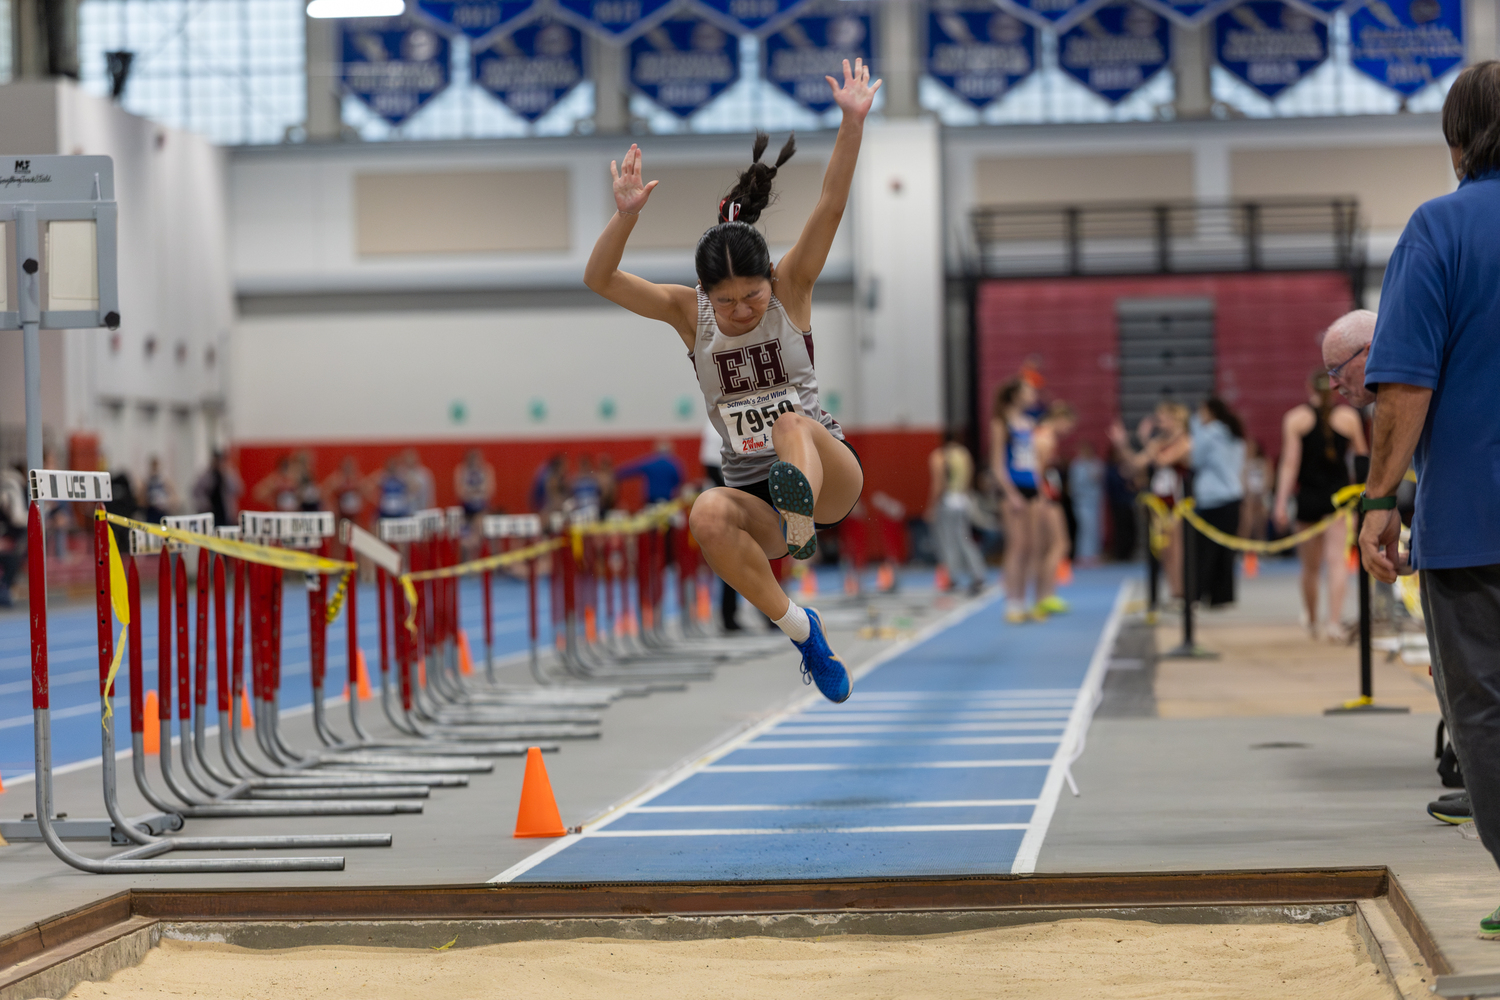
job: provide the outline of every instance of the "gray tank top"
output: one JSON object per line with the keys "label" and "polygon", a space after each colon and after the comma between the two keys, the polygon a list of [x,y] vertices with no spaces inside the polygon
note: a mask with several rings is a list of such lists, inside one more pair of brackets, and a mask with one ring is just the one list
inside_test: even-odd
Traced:
{"label": "gray tank top", "polygon": [[766,479],[777,457],[771,439],[771,426],[781,413],[796,411],[821,422],[838,440],[845,438],[838,422],[820,406],[811,335],[797,329],[774,294],[760,324],[747,334],[730,337],[719,330],[708,295],[699,288],[696,343],[691,355],[710,419],[723,440],[723,476],[727,486],[746,486]]}

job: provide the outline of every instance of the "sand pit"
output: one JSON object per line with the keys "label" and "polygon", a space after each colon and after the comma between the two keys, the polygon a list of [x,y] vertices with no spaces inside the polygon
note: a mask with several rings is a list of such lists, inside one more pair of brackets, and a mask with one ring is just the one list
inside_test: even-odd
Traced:
{"label": "sand pit", "polygon": [[84,1000],[171,996],[232,1000],[393,1000],[419,996],[437,1000],[491,996],[649,998],[934,998],[1173,998],[1393,1000],[1396,994],[1362,947],[1352,916],[1317,924],[1158,924],[1138,920],[1082,919],[913,937],[858,935],[805,938],[750,937],[672,941],[608,938],[526,941],[464,948],[461,939],[446,951],[336,946],[257,950],[224,944],[165,939],[137,966],[122,970],[105,982],[83,983],[67,996]]}

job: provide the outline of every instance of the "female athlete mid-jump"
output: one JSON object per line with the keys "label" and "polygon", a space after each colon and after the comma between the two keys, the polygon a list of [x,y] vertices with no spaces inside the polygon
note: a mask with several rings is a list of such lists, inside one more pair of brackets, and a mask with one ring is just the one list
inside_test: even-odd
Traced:
{"label": "female athlete mid-jump", "polygon": [[636,314],[669,323],[687,346],[712,421],[722,437],[724,487],[711,489],[696,500],[689,524],[710,566],[726,582],[777,624],[801,652],[803,675],[836,703],[849,698],[849,674],[828,645],[818,613],[789,601],[768,561],[788,555],[805,560],[816,552],[816,528],[834,526],[852,510],[863,488],[862,466],[835,419],[820,406],[810,330],[812,291],[824,265],[847,202],[866,118],[880,82],[871,83],[867,65],[843,63],[843,83],[827,78],[843,116],[818,201],[797,242],[775,265],[764,237],[753,226],[771,200],[773,178],[796,148],[790,138],[772,167],[759,162],[769,138],[757,135],[752,163],[718,207],[719,223],[703,234],[694,253],[698,287],[655,284],[618,269],[628,238],[657,181],[643,184],[640,149],[633,144],[621,165],[610,163],[617,210],[594,247],[584,275],[587,287]]}

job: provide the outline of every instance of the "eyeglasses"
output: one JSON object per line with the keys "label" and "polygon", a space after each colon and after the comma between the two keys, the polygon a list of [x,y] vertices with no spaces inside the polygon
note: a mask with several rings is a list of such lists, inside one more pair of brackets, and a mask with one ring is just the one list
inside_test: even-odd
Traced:
{"label": "eyeglasses", "polygon": [[1367,344],[1360,348],[1352,355],[1342,363],[1327,370],[1328,377],[1332,380],[1338,380],[1343,369],[1361,355],[1368,350],[1369,345]]}

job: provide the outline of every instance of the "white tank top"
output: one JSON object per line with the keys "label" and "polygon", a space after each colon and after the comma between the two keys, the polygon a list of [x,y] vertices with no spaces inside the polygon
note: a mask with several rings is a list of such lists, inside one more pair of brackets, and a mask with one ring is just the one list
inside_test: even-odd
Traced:
{"label": "white tank top", "polygon": [[724,440],[722,473],[727,486],[746,486],[766,479],[777,457],[771,439],[771,426],[778,415],[795,410],[822,423],[838,440],[845,438],[838,422],[820,406],[811,335],[797,329],[774,294],[760,325],[744,335],[728,336],[719,329],[708,295],[699,288],[697,332],[692,358],[711,422]]}

